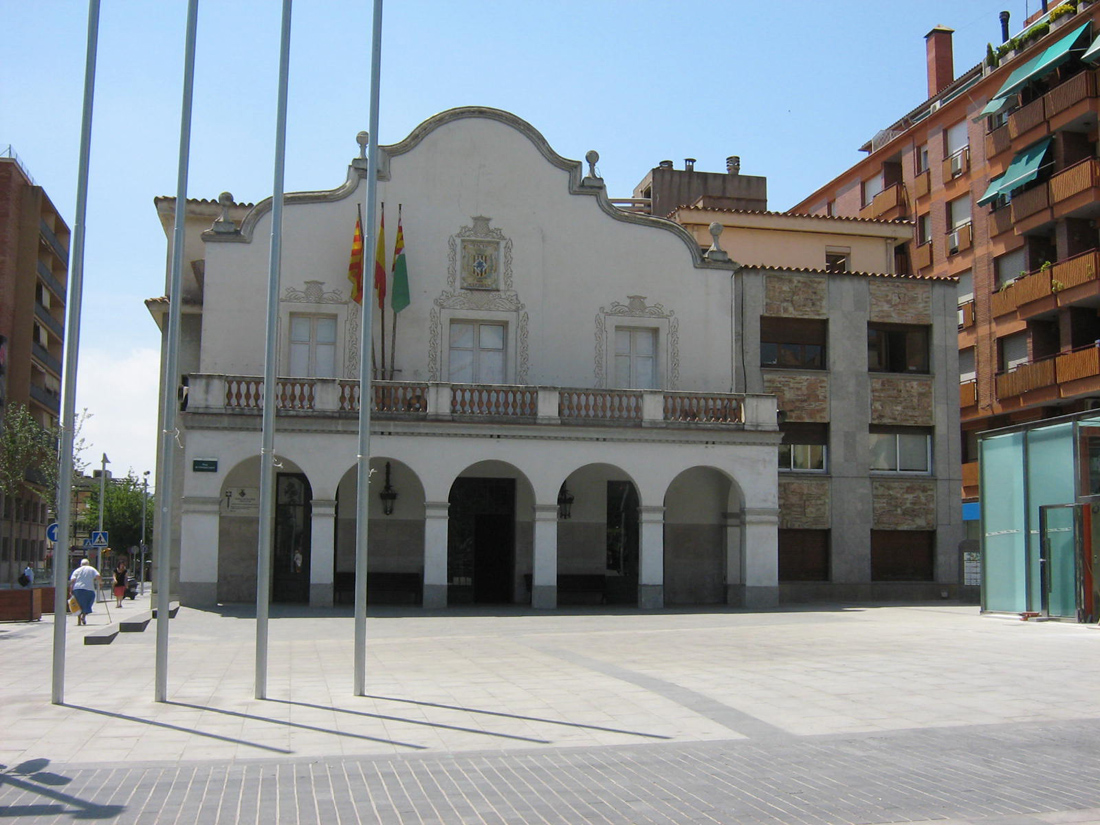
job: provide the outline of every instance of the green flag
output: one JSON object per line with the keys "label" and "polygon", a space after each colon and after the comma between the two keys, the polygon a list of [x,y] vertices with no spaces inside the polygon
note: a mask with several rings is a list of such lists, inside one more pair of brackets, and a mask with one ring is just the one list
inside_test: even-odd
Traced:
{"label": "green flag", "polygon": [[405,257],[403,231],[400,214],[394,253],[391,304],[393,312],[397,314],[410,304],[410,296],[406,261]]}

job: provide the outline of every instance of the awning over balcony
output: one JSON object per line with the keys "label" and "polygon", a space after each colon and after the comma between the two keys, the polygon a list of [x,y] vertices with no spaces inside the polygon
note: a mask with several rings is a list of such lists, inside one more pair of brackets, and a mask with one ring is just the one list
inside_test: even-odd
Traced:
{"label": "awning over balcony", "polygon": [[1081,26],[1049,47],[1034,58],[1016,69],[975,119],[994,114],[1002,110],[1008,105],[1010,97],[1021,90],[1030,82],[1041,79],[1055,70],[1064,63],[1076,52],[1082,51],[1090,29],[1090,22]]}
{"label": "awning over balcony", "polygon": [[1005,172],[991,181],[984,195],[976,201],[980,205],[985,205],[1000,195],[1007,195],[1012,191],[1033,181],[1037,177],[1053,138],[1047,137],[1016,155]]}
{"label": "awning over balcony", "polygon": [[1091,63],[1095,63],[1100,62],[1100,36],[1097,36],[1097,38],[1093,40],[1091,44],[1081,57],[1082,60]]}

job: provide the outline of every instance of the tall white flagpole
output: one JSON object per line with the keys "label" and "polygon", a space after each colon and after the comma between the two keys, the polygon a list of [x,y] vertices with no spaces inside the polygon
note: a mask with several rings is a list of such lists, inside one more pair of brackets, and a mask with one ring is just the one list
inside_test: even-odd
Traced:
{"label": "tall white flagpole", "polygon": [[176,452],[179,447],[177,435],[178,389],[180,382],[178,363],[182,309],[182,278],[186,215],[198,0],[189,0],[185,36],[185,52],[175,210],[170,275],[167,341],[161,384],[161,427],[156,485],[157,501],[157,517],[154,524],[156,556],[156,598],[157,608],[155,674],[155,701],[167,702],[169,624],[171,575],[173,482]]}
{"label": "tall white flagpole", "polygon": [[99,0],[90,0],[89,5],[82,124],[79,152],[77,196],[70,251],[63,391],[63,406],[59,450],[59,470],[57,494],[58,534],[54,547],[54,614],[52,700],[54,704],[64,704],[65,638],[67,621],[69,544],[71,535],[72,463],[76,401],[75,397],[83,284],[83,265],[91,134],[99,20]]}
{"label": "tall white flagpole", "polygon": [[[360,352],[360,408],[357,471],[355,586],[354,647],[354,695],[366,695],[366,640],[367,576],[370,461],[370,429],[372,396],[370,367],[368,360],[372,339],[373,300],[363,300]],[[382,18],[383,0],[374,0],[366,200],[367,221],[365,251],[370,257],[371,267],[364,267],[363,295],[373,297],[373,269],[377,242],[376,207]]]}
{"label": "tall white flagpole", "polygon": [[274,507],[274,442],[275,428],[278,299],[281,270],[281,251],[283,215],[286,128],[292,0],[283,0],[280,52],[274,179],[272,198],[272,223],[269,264],[266,327],[266,341],[260,467],[260,495],[256,611],[255,699],[265,699],[267,695],[268,625],[270,600]]}

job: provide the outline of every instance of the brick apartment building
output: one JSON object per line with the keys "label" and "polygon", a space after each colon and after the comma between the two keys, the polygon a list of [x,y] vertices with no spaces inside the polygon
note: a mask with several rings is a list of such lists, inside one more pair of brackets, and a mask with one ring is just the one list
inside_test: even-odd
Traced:
{"label": "brick apartment building", "polygon": [[977,434],[987,430],[1093,408],[1100,399],[1100,240],[1095,219],[1100,212],[1100,159],[1097,154],[1098,77],[1100,2],[1056,3],[1028,19],[1020,32],[1010,39],[1008,13],[1001,14],[1002,43],[992,55],[956,77],[953,70],[952,29],[938,26],[926,35],[929,98],[878,134],[862,148],[867,157],[793,207],[793,213],[912,221],[913,237],[898,248],[899,268],[922,276],[957,278],[963,497],[969,537],[977,538]]}
{"label": "brick apartment building", "polygon": [[[0,336],[5,337],[6,357],[4,408],[12,404],[24,404],[40,424],[49,428],[58,424],[70,231],[43,188],[37,185],[9,147],[0,160]],[[46,548],[47,503],[38,497],[2,502],[3,529],[0,544],[0,582],[11,582],[27,562],[38,568],[45,564]],[[14,514],[14,535],[9,535],[9,525]]]}

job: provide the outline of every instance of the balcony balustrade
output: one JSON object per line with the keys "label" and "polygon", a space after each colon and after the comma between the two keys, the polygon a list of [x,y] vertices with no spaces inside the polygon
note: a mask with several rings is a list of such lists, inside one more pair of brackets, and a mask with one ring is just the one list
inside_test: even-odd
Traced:
{"label": "balcony balustrade", "polygon": [[970,168],[970,161],[969,146],[966,146],[943,160],[942,165],[942,179],[946,183],[967,173]]}
{"label": "balcony balustrade", "polygon": [[976,405],[977,401],[976,380],[970,380],[960,384],[960,407],[964,408]]}
{"label": "balcony balustrade", "polygon": [[920,198],[927,196],[930,192],[930,170],[927,169],[915,176],[913,184],[914,198]]}
{"label": "balcony balustrade", "polygon": [[1097,86],[1096,75],[1092,70],[1078,73],[1050,91],[1044,96],[1045,114],[1047,119],[1054,118],[1083,100],[1097,97]]}
{"label": "balcony balustrade", "polygon": [[1049,207],[1050,201],[1048,187],[1045,182],[1040,184],[1013,197],[1010,204],[1012,222],[1017,223]]}
{"label": "balcony balustrade", "polygon": [[[1049,182],[1050,202],[1054,209],[1055,218],[1064,217],[1080,204],[1066,203],[1079,194],[1100,188],[1100,159],[1088,158],[1055,174]],[[1089,206],[1096,198],[1088,198]]]}
{"label": "balcony balustrade", "polygon": [[996,237],[1013,229],[1013,223],[1011,209],[1006,206],[1000,208],[989,212],[989,228],[991,237]]}
{"label": "balcony balustrade", "polygon": [[914,248],[913,253],[913,263],[914,271],[918,272],[932,265],[932,245],[930,241]]}
{"label": "balcony balustrade", "polygon": [[994,317],[999,317],[1015,311],[1018,305],[1015,287],[1015,283],[1008,283],[992,295],[992,313]]}
{"label": "balcony balustrade", "polygon": [[1008,129],[1010,137],[1014,140],[1038,126],[1045,123],[1046,117],[1044,99],[1039,98],[1016,110],[1008,116]]}
{"label": "balcony balustrade", "polygon": [[899,184],[894,184],[875,195],[871,203],[861,209],[859,213],[859,218],[868,219],[893,220],[902,216],[905,212],[902,188]]}
{"label": "balcony balustrade", "polygon": [[996,390],[998,398],[1002,399],[1020,395],[1030,391],[1051,386],[1056,382],[1055,358],[1048,358],[1032,363],[1021,364],[1011,371],[996,376]]}
{"label": "balcony balustrade", "polygon": [[1012,141],[1007,123],[1004,123],[986,135],[986,158],[990,159],[1010,149]]}
{"label": "balcony balustrade", "polygon": [[[638,426],[711,426],[774,430],[776,426],[776,403],[773,396],[739,394],[455,384],[380,381],[371,383],[373,417],[389,420],[419,420],[506,423]],[[360,383],[344,379],[279,378],[276,395],[279,413],[292,415],[349,416],[359,413]],[[261,376],[190,375],[186,407],[188,414],[258,414],[262,411],[264,382]]]}
{"label": "balcony balustrade", "polygon": [[1057,356],[1056,362],[1058,383],[1061,384],[1080,379],[1094,377],[1100,375],[1100,348],[1093,345],[1075,351]]}
{"label": "balcony balustrade", "polygon": [[1052,281],[1059,291],[1096,280],[1100,271],[1100,250],[1093,249],[1062,261],[1055,263],[1050,270]]}

